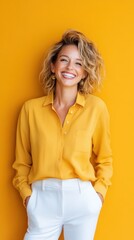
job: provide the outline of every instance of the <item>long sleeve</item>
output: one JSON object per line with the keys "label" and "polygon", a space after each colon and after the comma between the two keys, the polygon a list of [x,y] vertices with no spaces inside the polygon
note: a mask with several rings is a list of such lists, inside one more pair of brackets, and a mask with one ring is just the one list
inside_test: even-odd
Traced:
{"label": "long sleeve", "polygon": [[16,173],[15,178],[14,176],[13,183],[14,187],[18,190],[24,202],[24,201],[26,197],[31,195],[31,189],[29,184],[28,183],[28,175],[30,171],[32,163],[30,147],[29,125],[28,122],[28,115],[26,111],[26,107],[25,104],[24,104],[20,113],[18,120],[16,136],[16,157],[13,167],[15,169]]}
{"label": "long sleeve", "polygon": [[95,172],[97,180],[95,181],[94,186],[94,187],[96,191],[101,193],[103,195],[104,199],[109,185],[111,185],[111,179],[113,171],[112,164],[112,153],[110,143],[110,137],[109,114],[107,110],[105,103],[103,103],[102,107],[97,120],[95,130],[93,136],[93,148],[94,164]]}

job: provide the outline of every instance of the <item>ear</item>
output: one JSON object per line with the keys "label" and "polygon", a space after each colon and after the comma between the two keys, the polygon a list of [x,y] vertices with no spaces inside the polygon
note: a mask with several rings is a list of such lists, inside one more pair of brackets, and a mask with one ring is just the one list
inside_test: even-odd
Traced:
{"label": "ear", "polygon": [[87,78],[88,74],[86,71],[84,71],[82,79],[83,79]]}
{"label": "ear", "polygon": [[54,73],[55,73],[55,67],[53,63],[51,63],[51,72]]}

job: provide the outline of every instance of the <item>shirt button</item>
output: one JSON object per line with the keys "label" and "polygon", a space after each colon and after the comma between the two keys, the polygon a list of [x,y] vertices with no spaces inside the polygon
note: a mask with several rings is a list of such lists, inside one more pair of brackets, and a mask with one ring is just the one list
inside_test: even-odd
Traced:
{"label": "shirt button", "polygon": [[67,133],[65,130],[64,134],[66,135]]}
{"label": "shirt button", "polygon": [[67,119],[67,124],[69,124],[69,121]]}
{"label": "shirt button", "polygon": [[73,111],[71,109],[70,113],[73,114]]}

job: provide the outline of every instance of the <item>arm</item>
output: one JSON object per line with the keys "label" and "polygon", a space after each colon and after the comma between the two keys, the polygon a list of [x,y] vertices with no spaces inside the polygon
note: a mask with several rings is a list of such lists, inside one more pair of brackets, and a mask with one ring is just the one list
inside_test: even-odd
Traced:
{"label": "arm", "polygon": [[106,106],[103,102],[103,104],[101,107],[98,118],[96,124],[95,130],[93,136],[93,145],[94,165],[96,177],[97,179],[94,184],[94,187],[97,193],[101,194],[100,196],[104,199],[108,188],[111,184],[111,177],[113,172],[112,163],[112,153],[110,145],[110,135],[109,118],[109,114],[107,110]]}
{"label": "arm", "polygon": [[26,108],[25,103],[20,113],[17,126],[16,139],[16,158],[14,163],[13,164],[13,168],[14,168],[16,172],[13,182],[14,187],[18,190],[23,200],[24,206],[26,197],[30,196],[31,194],[31,188],[29,184],[28,183],[28,177],[31,167],[32,163],[31,152],[30,143],[30,139],[29,135],[30,135],[28,120],[28,111],[26,111]]}

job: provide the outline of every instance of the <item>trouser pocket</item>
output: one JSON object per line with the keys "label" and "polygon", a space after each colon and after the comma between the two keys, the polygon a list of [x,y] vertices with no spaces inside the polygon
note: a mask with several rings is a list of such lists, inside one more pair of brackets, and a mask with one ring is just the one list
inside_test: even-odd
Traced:
{"label": "trouser pocket", "polygon": [[88,203],[87,206],[88,204],[88,211],[92,213],[97,213],[97,215],[100,211],[102,206],[102,202],[99,196],[92,185],[90,181],[86,191],[86,195]]}
{"label": "trouser pocket", "polygon": [[44,228],[45,225],[46,227],[46,221],[48,221],[48,219],[54,219],[59,216],[60,212],[60,205],[61,207],[60,200],[60,192],[55,189],[47,188],[47,186],[44,190],[40,187],[39,189],[37,186],[33,184],[33,189],[32,194],[29,200],[27,207],[28,225],[28,231],[36,233],[39,228]]}
{"label": "trouser pocket", "polygon": [[27,210],[28,213],[33,207],[34,209],[35,204],[36,194],[36,190],[31,184],[32,192],[32,193],[30,197],[26,208]]}

